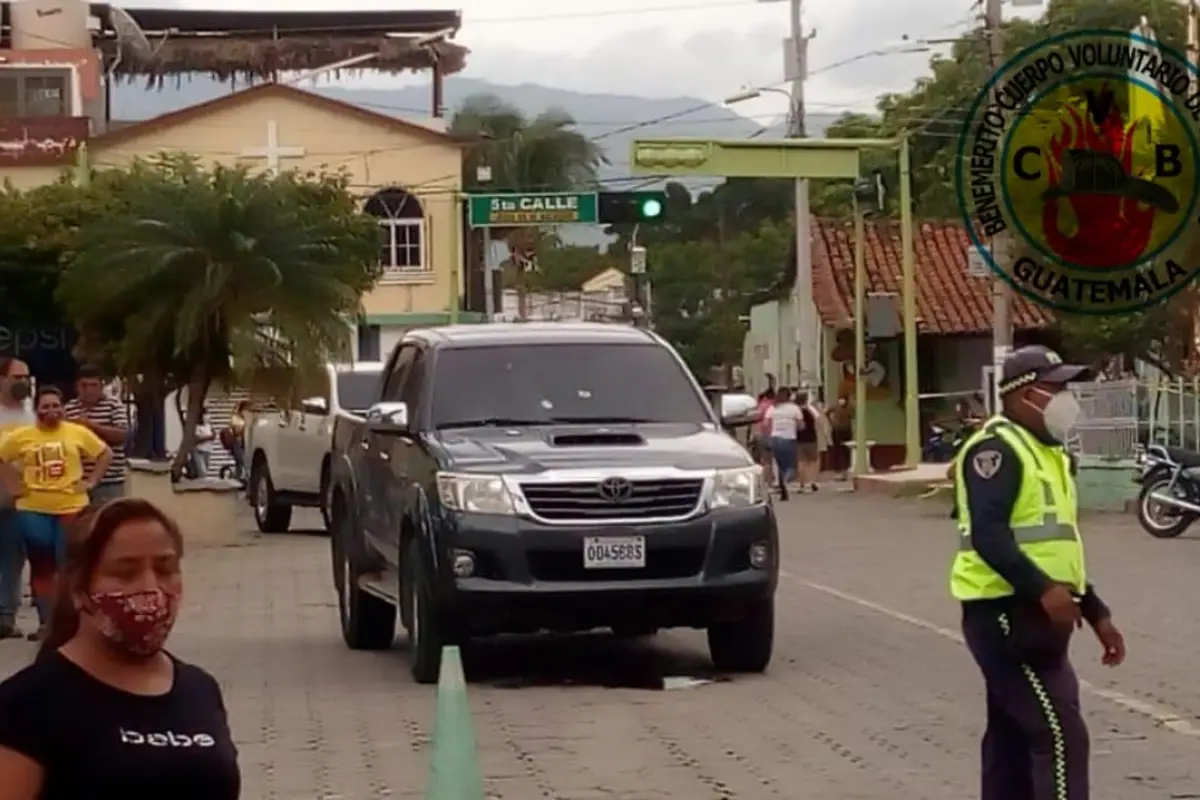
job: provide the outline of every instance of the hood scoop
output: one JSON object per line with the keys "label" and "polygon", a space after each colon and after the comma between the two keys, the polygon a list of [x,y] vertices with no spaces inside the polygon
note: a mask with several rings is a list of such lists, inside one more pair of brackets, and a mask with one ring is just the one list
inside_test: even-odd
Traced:
{"label": "hood scoop", "polygon": [[548,442],[553,446],[569,447],[590,446],[630,446],[645,445],[645,440],[641,435],[631,432],[590,431],[592,432],[574,432],[551,435]]}

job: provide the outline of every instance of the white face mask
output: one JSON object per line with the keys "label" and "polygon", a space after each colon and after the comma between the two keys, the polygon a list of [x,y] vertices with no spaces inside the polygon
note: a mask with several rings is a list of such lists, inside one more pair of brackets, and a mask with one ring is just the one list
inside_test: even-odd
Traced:
{"label": "white face mask", "polygon": [[1082,412],[1081,407],[1071,392],[1065,390],[1052,394],[1043,390],[1037,389],[1040,393],[1049,396],[1049,400],[1041,411],[1047,432],[1052,438],[1060,443],[1065,443],[1071,430],[1075,425]]}

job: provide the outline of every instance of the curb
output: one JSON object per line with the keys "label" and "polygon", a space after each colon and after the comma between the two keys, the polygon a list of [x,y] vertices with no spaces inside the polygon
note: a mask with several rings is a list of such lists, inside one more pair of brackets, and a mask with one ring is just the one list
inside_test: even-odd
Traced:
{"label": "curb", "polygon": [[478,762],[476,742],[460,651],[456,646],[443,647],[436,698],[433,746],[430,774],[425,795],[426,800],[485,800],[482,777]]}

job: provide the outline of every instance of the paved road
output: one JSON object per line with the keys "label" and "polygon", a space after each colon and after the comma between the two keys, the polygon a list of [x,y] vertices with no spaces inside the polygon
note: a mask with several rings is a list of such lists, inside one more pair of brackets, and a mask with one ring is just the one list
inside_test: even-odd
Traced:
{"label": "paved road", "polygon": [[[664,675],[704,675],[703,637],[692,632],[661,635],[649,644],[620,644],[601,636],[523,641],[482,647],[467,658],[483,765],[493,800],[664,800],[668,798],[785,800],[963,800],[974,793],[981,711],[980,682],[964,649],[955,640],[956,609],[942,594],[951,541],[945,519],[933,505],[822,493],[783,505],[786,576],[780,591],[777,656],[769,675],[669,691],[652,690]],[[201,550],[189,556],[187,612],[172,643],[181,655],[209,667],[224,683],[246,774],[246,798],[269,800],[417,798],[426,778],[433,692],[410,683],[401,646],[382,654],[350,653],[339,640],[324,538],[294,535],[251,540],[246,547]],[[1200,796],[1200,692],[1194,673],[1200,662],[1195,610],[1200,604],[1200,540],[1152,541],[1123,518],[1088,521],[1092,573],[1128,633],[1132,660],[1118,672],[1100,668],[1095,643],[1082,635],[1076,645],[1092,736],[1098,800],[1159,800]],[[32,651],[22,643],[2,643],[0,673],[17,668]]]}

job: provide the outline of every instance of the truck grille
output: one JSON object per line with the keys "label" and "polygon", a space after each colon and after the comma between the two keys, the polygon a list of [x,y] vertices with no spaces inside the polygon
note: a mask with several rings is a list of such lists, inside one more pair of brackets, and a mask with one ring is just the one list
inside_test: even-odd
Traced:
{"label": "truck grille", "polygon": [[693,512],[699,503],[703,486],[703,479],[628,480],[629,492],[616,499],[602,490],[601,484],[594,482],[532,483],[521,485],[524,496],[534,514],[546,520],[559,521],[583,521],[597,519],[615,519],[630,520],[684,517]]}

